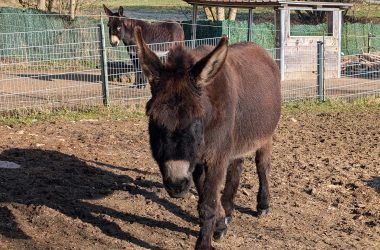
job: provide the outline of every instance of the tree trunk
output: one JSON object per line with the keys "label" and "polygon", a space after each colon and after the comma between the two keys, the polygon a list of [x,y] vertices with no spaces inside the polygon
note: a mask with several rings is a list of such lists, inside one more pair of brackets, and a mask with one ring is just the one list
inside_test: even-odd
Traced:
{"label": "tree trunk", "polygon": [[45,11],[46,9],[46,0],[38,0],[37,5],[37,9]]}
{"label": "tree trunk", "polygon": [[204,11],[207,18],[207,20],[213,21],[215,20],[210,7],[204,7]]}
{"label": "tree trunk", "polygon": [[211,12],[213,16],[214,21],[215,20],[217,20],[217,14],[216,7],[211,7],[210,10],[211,8]]}
{"label": "tree trunk", "polygon": [[55,0],[48,0],[48,4],[47,8],[48,12],[52,12],[54,6]]}
{"label": "tree trunk", "polygon": [[218,21],[222,21],[225,20],[225,14],[224,7],[217,7],[217,19]]}
{"label": "tree trunk", "polygon": [[237,12],[237,8],[230,8],[229,11],[228,16],[228,20],[233,21],[237,20],[236,19]]}
{"label": "tree trunk", "polygon": [[74,20],[75,16],[76,4],[76,0],[70,0],[70,16],[71,20]]}

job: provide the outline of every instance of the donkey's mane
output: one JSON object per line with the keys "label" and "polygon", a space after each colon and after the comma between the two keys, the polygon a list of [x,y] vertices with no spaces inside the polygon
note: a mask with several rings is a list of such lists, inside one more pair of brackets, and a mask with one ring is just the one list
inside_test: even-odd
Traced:
{"label": "donkey's mane", "polygon": [[193,65],[195,60],[190,51],[182,46],[183,45],[176,45],[169,50],[167,62],[165,65],[166,70],[172,72],[176,71],[178,74],[182,74],[188,72]]}

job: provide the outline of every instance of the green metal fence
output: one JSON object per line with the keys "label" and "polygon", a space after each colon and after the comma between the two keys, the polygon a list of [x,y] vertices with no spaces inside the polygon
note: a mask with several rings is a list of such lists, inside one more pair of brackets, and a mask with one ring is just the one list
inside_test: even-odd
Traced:
{"label": "green metal fence", "polygon": [[[145,101],[150,95],[149,85],[145,84],[143,88],[137,88],[136,81],[142,69],[134,67],[128,55],[127,47],[122,45],[114,48],[109,45],[107,25],[99,26],[100,19],[84,17],[72,22],[62,16],[42,15],[34,10],[32,14],[0,13],[0,21],[9,20],[4,24],[0,24],[0,112],[25,108],[72,107],[121,103],[132,101]],[[327,96],[358,96],[368,94],[380,94],[380,60],[376,60],[365,67],[360,65],[360,56],[350,60],[346,66],[341,68],[343,73],[334,79],[326,80]],[[245,22],[199,22],[197,29],[198,34],[197,41],[186,41],[185,46],[190,47],[203,44],[216,45],[221,34],[229,34],[231,43],[247,40],[247,27]],[[343,31],[345,39],[342,44],[345,54],[352,53],[358,53],[375,50],[380,51],[380,28],[376,25],[368,24],[364,27],[358,24],[346,24]],[[315,73],[310,72],[306,77],[290,81],[284,80],[282,84],[283,100],[295,99],[316,98],[316,92]],[[279,50],[274,45],[274,25],[267,22],[253,26],[253,40],[267,48],[272,57],[277,57]],[[325,32],[325,27],[297,26],[294,32]],[[167,48],[167,44],[153,44],[151,48],[155,51],[164,52],[162,48]],[[187,22],[182,24],[188,39],[191,25]],[[294,60],[285,63],[299,65],[299,73],[302,73],[302,62]],[[37,28],[33,32],[33,26],[41,23],[45,23]],[[164,60],[167,54],[163,53],[160,57]],[[369,37],[370,32],[376,37]],[[314,62],[315,70],[318,65]],[[332,58],[325,58],[327,62]],[[13,22],[9,21],[11,17]]]}
{"label": "green metal fence", "polygon": [[[342,36],[342,52],[346,55],[359,53],[367,51],[370,46],[373,51],[380,51],[380,24],[374,24],[370,23],[366,24],[360,23],[346,23],[343,25]],[[247,22],[221,21],[201,21],[203,20],[197,22],[197,38],[218,37],[224,34],[229,36],[231,42],[233,43],[247,40],[248,28]],[[275,47],[275,26],[271,23],[253,24],[253,39],[255,42],[268,49]],[[298,25],[291,25],[291,35],[302,36],[322,36],[327,33],[327,25]],[[191,21],[183,22],[183,25],[186,39],[191,39]]]}

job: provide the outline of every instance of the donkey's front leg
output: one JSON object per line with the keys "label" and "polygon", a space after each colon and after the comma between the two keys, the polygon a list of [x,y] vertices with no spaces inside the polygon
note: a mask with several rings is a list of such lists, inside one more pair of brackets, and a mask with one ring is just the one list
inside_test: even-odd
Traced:
{"label": "donkey's front leg", "polygon": [[196,243],[196,249],[200,249],[205,250],[214,249],[211,244],[212,237],[215,229],[216,221],[220,220],[220,219],[225,217],[224,210],[221,203],[221,192],[227,169],[228,163],[226,160],[225,164],[211,165],[204,166],[204,180],[199,191],[199,197],[198,208],[201,228],[199,236]]}
{"label": "donkey's front leg", "polygon": [[220,240],[227,232],[227,228],[232,219],[232,215],[234,208],[234,201],[239,185],[241,174],[243,169],[243,165],[244,159],[242,158],[240,159],[236,159],[231,162],[228,167],[226,177],[226,181],[223,193],[221,200],[225,213],[225,217],[218,220],[216,224],[216,228],[213,236],[215,240]]}

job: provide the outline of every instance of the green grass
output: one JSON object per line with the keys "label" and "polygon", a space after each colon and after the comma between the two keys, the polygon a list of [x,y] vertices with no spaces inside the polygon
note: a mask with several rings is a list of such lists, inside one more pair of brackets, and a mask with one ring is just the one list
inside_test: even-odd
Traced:
{"label": "green grass", "polygon": [[101,121],[110,120],[123,120],[127,119],[131,120],[139,120],[145,117],[144,108],[141,106],[132,106],[128,107],[114,106],[109,108],[105,107],[94,107],[86,108],[75,110],[64,109],[46,110],[19,110],[0,115],[0,125],[7,125],[26,124],[26,125],[43,122],[69,121],[92,120],[97,120]]}
{"label": "green grass", "polygon": [[374,5],[376,4],[370,5],[365,4],[361,5],[355,5],[353,8],[349,10],[348,14],[353,16],[360,17],[375,17],[379,18],[380,16],[380,5]]}
{"label": "green grass", "polygon": [[282,113],[297,113],[301,112],[318,113],[341,112],[380,112],[380,97],[364,97],[362,98],[358,98],[351,101],[347,101],[343,99],[329,99],[324,102],[314,101],[305,101],[285,102],[282,107]]}
{"label": "green grass", "polygon": [[[189,7],[190,5],[185,2],[181,0],[111,0],[106,2],[106,6],[109,7],[115,8],[121,6],[125,7],[136,6],[157,7],[157,6],[164,7],[162,6],[171,7]],[[101,3],[95,3],[100,7],[103,5],[102,1],[98,1]]]}
{"label": "green grass", "polygon": [[[0,125],[30,124],[44,122],[69,121],[76,121],[92,119],[101,121],[112,120],[126,120],[126,119],[139,121],[145,117],[144,105],[139,105],[137,106],[131,106],[127,107],[123,106],[103,107],[99,107],[85,108],[80,110],[74,111],[66,109],[46,110],[22,110],[11,112],[7,114],[0,115]],[[365,98],[359,98],[349,102],[341,99],[337,100],[327,100],[326,102],[310,101],[285,102],[282,106],[282,111],[284,114],[289,113],[319,113],[342,112],[380,112],[380,97],[367,97]]]}

